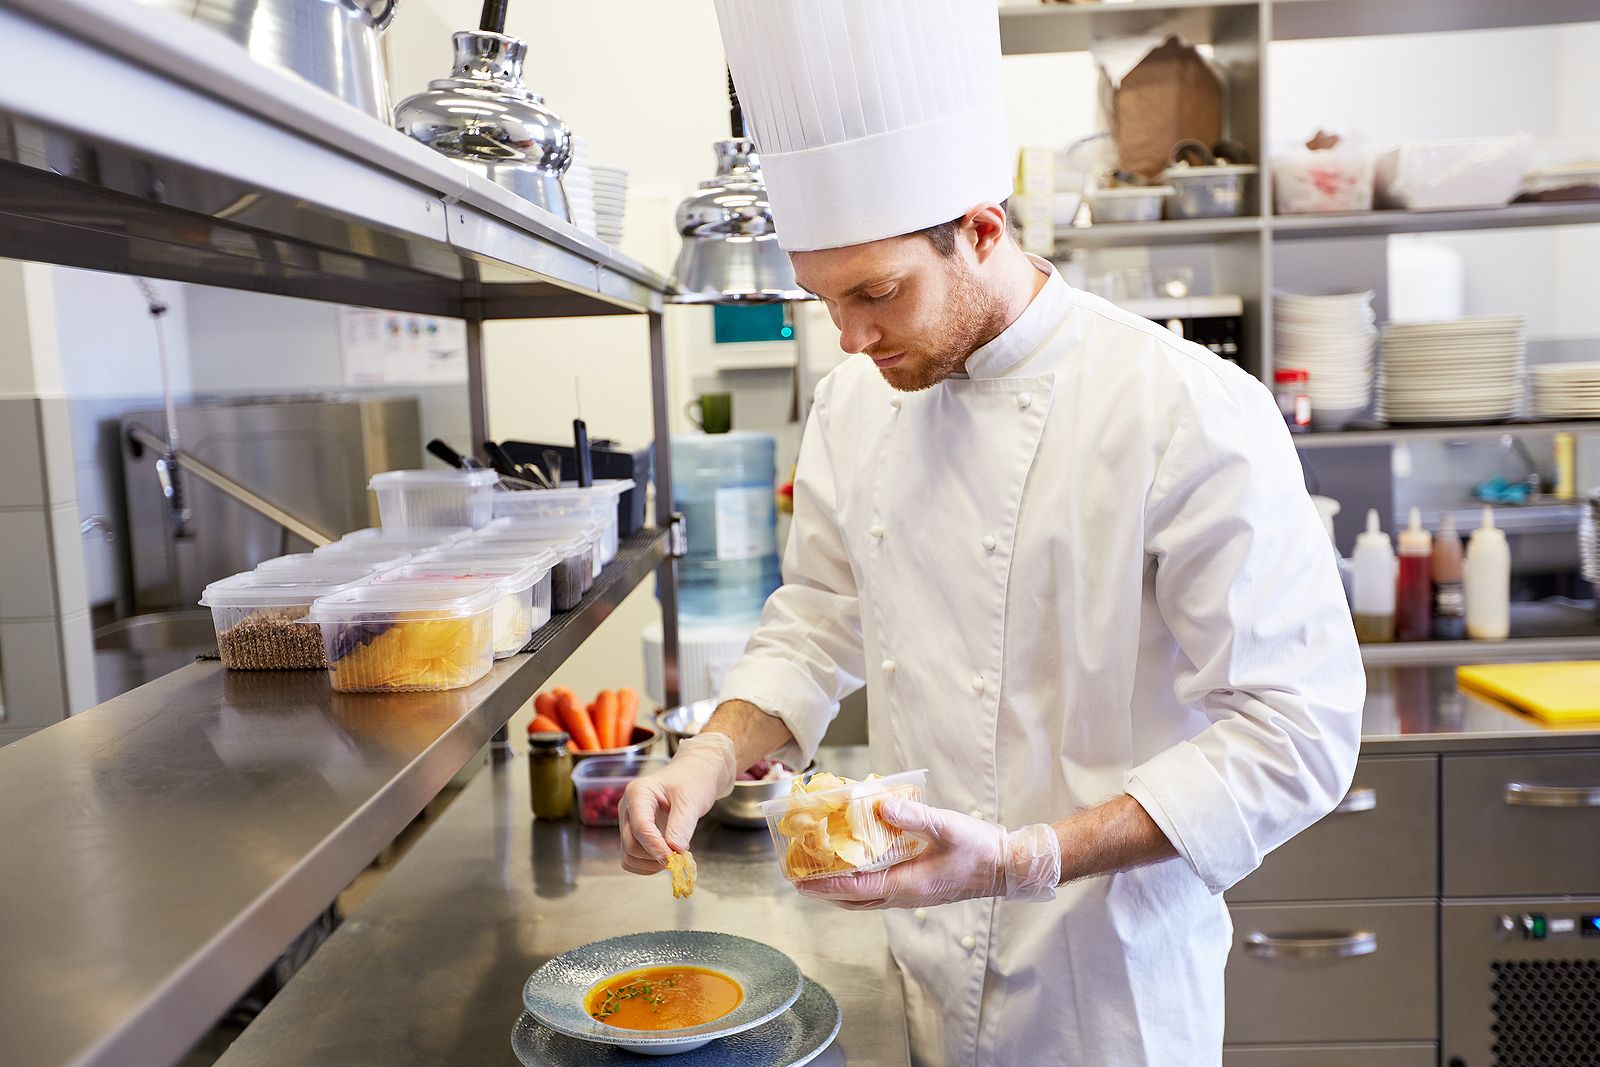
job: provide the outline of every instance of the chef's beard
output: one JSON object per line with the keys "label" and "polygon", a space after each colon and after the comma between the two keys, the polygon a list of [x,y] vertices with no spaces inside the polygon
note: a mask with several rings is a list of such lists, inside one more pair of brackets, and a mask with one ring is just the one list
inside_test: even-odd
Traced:
{"label": "chef's beard", "polygon": [[936,347],[900,346],[906,357],[893,367],[879,369],[881,375],[892,388],[906,393],[929,389],[962,370],[968,357],[977,349],[998,335],[1005,327],[1004,302],[953,256],[949,268],[951,280],[945,316],[928,331],[929,336],[941,338]]}

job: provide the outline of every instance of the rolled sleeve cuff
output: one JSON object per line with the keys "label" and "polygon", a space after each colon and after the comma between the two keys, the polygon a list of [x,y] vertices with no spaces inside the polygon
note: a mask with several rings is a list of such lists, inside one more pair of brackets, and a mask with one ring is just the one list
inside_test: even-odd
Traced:
{"label": "rolled sleeve cuff", "polygon": [[742,700],[781,720],[794,738],[793,742],[771,756],[790,767],[801,768],[809,765],[838,707],[820,690],[806,671],[783,660],[747,655],[730,668],[724,678],[719,694],[719,701]]}
{"label": "rolled sleeve cuff", "polygon": [[1153,819],[1181,856],[1212,893],[1220,894],[1255,869],[1261,859],[1242,813],[1221,777],[1195,744],[1185,740],[1130,771],[1125,788]]}

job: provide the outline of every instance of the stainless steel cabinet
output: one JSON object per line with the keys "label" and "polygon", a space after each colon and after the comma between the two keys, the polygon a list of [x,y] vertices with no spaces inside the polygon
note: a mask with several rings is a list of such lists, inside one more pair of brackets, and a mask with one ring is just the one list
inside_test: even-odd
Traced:
{"label": "stainless steel cabinet", "polygon": [[1600,753],[1547,753],[1530,755],[1448,756],[1443,763],[1443,896],[1451,897],[1551,896],[1579,893],[1600,893]]}
{"label": "stainless steel cabinet", "polygon": [[1435,1044],[1385,1044],[1318,1045],[1306,1046],[1279,1045],[1224,1049],[1223,1067],[1437,1067],[1438,1053]]}
{"label": "stainless steel cabinet", "polygon": [[1434,756],[1361,759],[1351,787],[1338,809],[1269,855],[1261,868],[1228,892],[1229,902],[1416,898],[1436,896],[1438,884],[1438,760]]}
{"label": "stainless steel cabinet", "polygon": [[1431,902],[1256,905],[1233,907],[1234,945],[1226,971],[1226,1032],[1229,1043],[1429,1041],[1437,1036],[1436,908]]}

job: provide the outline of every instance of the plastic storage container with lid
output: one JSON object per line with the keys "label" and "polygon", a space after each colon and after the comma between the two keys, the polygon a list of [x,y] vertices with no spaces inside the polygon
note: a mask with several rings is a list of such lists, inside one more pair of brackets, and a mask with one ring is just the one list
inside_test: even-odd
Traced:
{"label": "plastic storage container with lid", "polygon": [[404,562],[417,550],[413,547],[406,547],[376,543],[364,544],[341,541],[318,547],[312,553],[313,559],[324,564],[354,566],[366,566],[374,570],[385,568]]}
{"label": "plastic storage container with lid", "polygon": [[447,544],[468,536],[473,532],[473,528],[464,526],[443,526],[439,527],[369,527],[345,534],[337,543],[358,547],[385,546],[407,551],[413,551]]}
{"label": "plastic storage container with lid", "polygon": [[361,576],[345,576],[304,566],[277,570],[244,572],[207,585],[199,603],[211,609],[219,653],[224,667],[231,670],[271,670],[322,669],[328,665],[319,626],[305,621],[309,607],[317,598],[363,580]]}
{"label": "plastic storage container with lid", "polygon": [[596,756],[580,762],[571,770],[571,778],[577,794],[579,821],[592,826],[613,826],[618,824],[618,804],[628,783],[637,778],[665,767],[669,761],[661,756]]}
{"label": "plastic storage container with lid", "polygon": [[927,771],[921,768],[814,792],[796,793],[761,803],[761,810],[777,850],[780,867],[788,881],[799,882],[814,878],[883,870],[919,855],[926,847],[926,841],[888,826],[877,814],[877,804],[891,794],[921,802]]}
{"label": "plastic storage container with lid", "polygon": [[593,584],[592,546],[578,537],[566,541],[472,540],[422,554],[415,561],[426,562],[437,560],[462,561],[519,559],[531,561],[548,556],[551,572],[551,601],[555,611],[571,611]]}
{"label": "plastic storage container with lid", "polygon": [[446,583],[372,581],[327,594],[313,602],[308,616],[321,627],[332,687],[340,692],[442,690],[470,685],[485,675],[493,664],[493,612],[501,593],[492,583],[468,587]]}
{"label": "plastic storage container with lid", "polygon": [[382,527],[386,528],[455,526],[482,527],[492,519],[494,489],[500,479],[495,472],[484,470],[399,470],[376,474],[368,485],[377,496]]}
{"label": "plastic storage container with lid", "polygon": [[475,540],[482,542],[506,538],[515,540],[536,539],[555,539],[566,540],[576,537],[581,537],[591,545],[593,577],[598,577],[606,561],[604,555],[604,526],[601,520],[575,517],[544,518],[540,517],[518,516],[495,519],[475,536]]}
{"label": "plastic storage container with lid", "polygon": [[493,583],[501,594],[494,607],[494,657],[500,660],[525,649],[535,629],[549,621],[551,614],[551,567],[555,561],[552,555],[541,562],[516,559],[439,560],[411,562],[380,572],[372,580],[378,582],[400,581],[448,583],[461,582]]}
{"label": "plastic storage container with lid", "polygon": [[677,435],[672,438],[673,508],[685,516],[688,552],[679,564],[681,614],[698,619],[754,619],[781,580],[776,538],[775,439],[767,434],[737,431],[716,435]]}
{"label": "plastic storage container with lid", "polygon": [[255,572],[265,574],[283,572],[291,572],[325,578],[348,576],[351,581],[373,574],[373,567],[360,559],[349,556],[333,555],[318,556],[313,552],[284,555],[267,559],[257,565]]}
{"label": "plastic storage container with lid", "polygon": [[498,492],[494,495],[494,514],[496,519],[521,517],[550,519],[569,518],[585,518],[599,521],[602,525],[602,563],[608,563],[616,557],[619,545],[619,502],[623,494],[634,488],[635,484],[630,478],[610,481],[595,481],[591,487],[566,487],[550,490]]}
{"label": "plastic storage container with lid", "polygon": [[1259,173],[1257,166],[1245,164],[1218,164],[1206,166],[1173,166],[1164,171],[1160,178],[1175,191],[1165,204],[1167,216],[1172,219],[1235,217],[1243,213],[1250,181]]}

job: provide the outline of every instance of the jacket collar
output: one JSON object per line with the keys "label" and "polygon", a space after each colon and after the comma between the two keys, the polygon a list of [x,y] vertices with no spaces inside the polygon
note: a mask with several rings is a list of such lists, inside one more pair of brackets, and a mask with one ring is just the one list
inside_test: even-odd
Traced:
{"label": "jacket collar", "polygon": [[973,379],[999,378],[1014,370],[1056,330],[1073,306],[1073,292],[1047,260],[1030,255],[1030,259],[1038,269],[1048,274],[1045,286],[1036,294],[1020,316],[997,336],[973,352],[965,362],[966,377]]}

